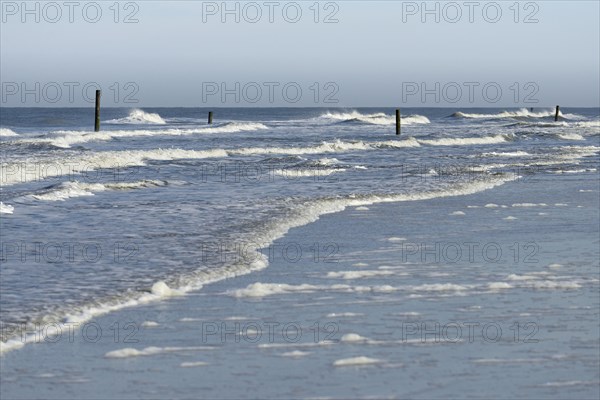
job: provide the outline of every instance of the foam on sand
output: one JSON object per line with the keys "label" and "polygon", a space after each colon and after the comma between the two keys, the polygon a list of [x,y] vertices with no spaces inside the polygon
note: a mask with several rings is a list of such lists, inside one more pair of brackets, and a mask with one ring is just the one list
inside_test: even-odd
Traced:
{"label": "foam on sand", "polygon": [[[323,215],[341,211],[348,207],[388,202],[414,201],[445,197],[466,195],[493,188],[516,179],[513,173],[488,177],[484,180],[457,183],[451,188],[412,193],[357,195],[327,197],[297,204],[286,217],[279,220],[261,233],[259,238],[253,238],[252,243],[260,243],[263,247],[284,236],[290,229],[308,224],[317,220]],[[160,301],[173,295],[183,294],[193,290],[200,290],[203,285],[261,270],[268,266],[267,258],[256,249],[256,259],[207,270],[178,278],[178,283],[173,290],[164,282],[158,283],[145,293],[138,291],[105,301],[75,308],[69,314],[56,316],[66,323],[81,323],[97,316],[128,307],[155,301]],[[344,293],[388,293],[398,289],[388,285],[372,286],[352,286],[340,284],[326,286],[274,284],[275,283],[254,283],[245,288],[226,293],[235,297],[260,297],[282,293],[312,292],[318,290],[338,291]],[[406,287],[407,290],[450,290],[454,295],[459,294],[464,286],[456,286],[441,284],[441,286]],[[2,351],[18,348],[7,343],[1,347]],[[171,157],[173,150],[169,150],[164,156]],[[36,335],[32,335],[33,339],[26,342],[33,343]]]}
{"label": "foam on sand", "polygon": [[227,293],[234,297],[264,297],[277,294],[296,292],[310,292],[320,289],[316,286],[307,284],[297,285],[270,283],[266,283],[256,282],[245,287],[247,288],[230,291]]}
{"label": "foam on sand", "polygon": [[346,280],[358,279],[365,278],[381,276],[393,275],[395,273],[391,271],[379,270],[360,270],[356,271],[346,271],[328,272],[326,276],[328,278],[338,278]]}
{"label": "foam on sand", "polygon": [[133,348],[125,348],[108,352],[103,357],[108,358],[118,359],[145,356],[152,356],[154,355],[172,352],[187,352],[192,351],[211,350],[214,348],[205,346],[201,347],[160,347],[150,346],[140,350]]}
{"label": "foam on sand", "polygon": [[358,334],[354,333],[347,333],[349,334],[344,334],[340,339],[341,342],[346,343],[350,343],[365,342],[369,340],[369,339]]}
{"label": "foam on sand", "polygon": [[198,361],[194,362],[184,362],[180,364],[180,367],[183,368],[189,368],[200,367],[210,365],[206,362]]}
{"label": "foam on sand", "polygon": [[334,361],[333,366],[337,367],[358,366],[365,366],[370,365],[381,364],[383,361],[379,359],[366,357],[364,356],[360,356],[358,357],[353,357],[349,358],[341,359]]}
{"label": "foam on sand", "polygon": [[299,350],[294,350],[294,351],[282,353],[281,356],[284,357],[298,358],[307,356],[308,355],[312,353],[308,352],[304,352]]}
{"label": "foam on sand", "polygon": [[511,207],[545,207],[548,205],[545,203],[516,203],[511,205],[513,206]]}

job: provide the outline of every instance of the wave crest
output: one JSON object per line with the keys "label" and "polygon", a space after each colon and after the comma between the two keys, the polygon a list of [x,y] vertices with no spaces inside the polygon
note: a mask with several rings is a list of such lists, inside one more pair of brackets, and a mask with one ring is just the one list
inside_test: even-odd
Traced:
{"label": "wave crest", "polygon": [[[452,114],[450,117],[470,119],[493,119],[516,118],[553,118],[555,114],[555,110],[544,110],[536,112],[523,108],[519,109],[521,110],[513,111],[504,111],[494,114],[467,113],[459,111]],[[559,110],[559,118],[566,119],[570,119],[579,118],[580,116],[573,114],[564,114]]]}
{"label": "wave crest", "polygon": [[10,129],[6,128],[0,128],[0,137],[12,137],[19,136],[19,135]]}
{"label": "wave crest", "polygon": [[[319,118],[334,120],[344,122],[359,122],[377,125],[391,125],[395,124],[395,116],[390,115],[383,113],[363,114],[357,111],[353,111],[348,113],[335,113],[329,112],[322,114]],[[419,115],[409,115],[411,116],[401,117],[401,123],[408,125],[417,124],[427,124],[431,122],[427,117]]]}
{"label": "wave crest", "polygon": [[140,109],[133,109],[127,117],[109,120],[105,121],[105,123],[114,124],[166,124],[166,122],[159,114],[155,113],[149,113],[144,111]]}

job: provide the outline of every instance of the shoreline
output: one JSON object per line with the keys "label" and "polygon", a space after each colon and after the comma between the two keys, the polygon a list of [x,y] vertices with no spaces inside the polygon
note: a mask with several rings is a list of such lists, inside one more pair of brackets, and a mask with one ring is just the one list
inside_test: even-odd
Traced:
{"label": "shoreline", "polygon": [[[558,178],[539,176],[525,183],[513,182],[474,194],[409,202],[383,203],[367,206],[357,205],[340,212],[322,215],[317,221],[292,229],[273,243],[276,248],[302,246],[304,257],[297,261],[289,252],[287,260],[273,259],[268,268],[246,275],[213,283],[198,291],[164,301],[121,310],[92,319],[104,332],[98,342],[92,342],[95,325],[88,325],[87,340],[75,333],[72,343],[64,335],[60,341],[27,347],[2,355],[3,393],[30,397],[32,393],[14,381],[15,374],[6,367],[12,363],[33,373],[23,381],[33,380],[50,390],[59,382],[71,388],[95,386],[119,376],[119,370],[134,368],[131,379],[143,379],[149,392],[132,394],[131,398],[166,395],[150,382],[165,380],[172,383],[191,376],[184,371],[199,371],[212,377],[204,392],[209,397],[245,397],[253,391],[245,392],[223,380],[227,370],[244,377],[243,368],[232,363],[236,360],[245,366],[254,365],[251,359],[266,357],[266,368],[272,374],[285,374],[288,365],[320,365],[331,369],[334,378],[344,364],[353,371],[374,367],[388,379],[387,371],[411,369],[404,359],[393,356],[395,348],[410,348],[428,358],[446,357],[458,344],[441,343],[410,343],[388,329],[401,324],[433,319],[448,324],[462,314],[486,320],[489,306],[463,311],[434,311],[431,306],[473,298],[511,299],[510,291],[519,290],[519,281],[511,282],[515,288],[498,285],[484,289],[476,280],[468,285],[462,282],[460,274],[478,274],[482,267],[492,265],[491,276],[528,276],[527,271],[575,275],[579,263],[556,262],[559,257],[568,258],[574,243],[588,250],[599,240],[593,236],[587,236],[588,245],[572,233],[562,234],[529,226],[532,221],[560,220],[566,209],[580,216],[577,220],[594,234],[593,224],[577,213],[577,202],[562,203],[549,201],[556,193],[549,191],[545,181]],[[510,247],[514,242],[530,243],[534,234],[541,249],[553,249],[530,266],[521,259],[517,269],[507,261],[491,264],[481,256],[473,262],[463,260],[452,265],[462,272],[457,276],[434,259],[436,254],[407,244],[444,242],[448,244],[476,239],[483,243],[495,242],[512,258]],[[598,284],[583,277],[578,280],[570,278],[571,287],[531,288],[533,298],[562,292],[573,305],[582,306],[580,291],[594,293]],[[558,177],[573,190],[569,196],[588,200],[581,213],[598,197],[598,186],[593,174]],[[305,333],[296,343],[279,336],[272,342],[266,339],[269,322],[300,325]],[[283,393],[276,383],[271,389],[261,385],[262,379],[251,373],[256,381],[250,386],[267,396],[315,397],[309,388]],[[443,226],[445,221],[459,228],[465,224],[459,211],[467,214],[480,213],[482,222],[475,225],[469,220],[470,237]],[[503,367],[502,358],[488,357],[490,347],[472,348],[481,356],[475,366]],[[516,302],[522,310],[513,315],[522,322],[541,324],[539,317],[527,309],[527,303]],[[404,298],[398,284],[420,273],[410,295]],[[524,352],[507,342],[491,349],[504,355]],[[549,381],[536,388],[538,396],[551,388],[560,396],[560,381]],[[167,377],[150,372],[143,376],[133,372],[147,363]],[[127,397],[126,382],[121,382],[110,389],[119,397]],[[60,364],[48,370],[35,359],[56,360],[61,353]],[[425,396],[437,397],[435,390],[418,381]],[[225,341],[210,332],[225,323]],[[588,393],[594,378],[573,386]],[[512,322],[504,317],[497,321],[508,333]],[[340,352],[336,349],[345,343],[358,349]],[[486,218],[491,218],[498,227],[490,233]],[[420,397],[416,392],[399,391],[395,395]],[[435,356],[425,349],[433,345],[443,355]],[[59,378],[57,371],[71,371],[72,376]],[[265,334],[257,341],[250,340],[258,330]],[[438,222],[438,226],[419,226],[419,222]],[[592,304],[592,316],[598,314],[598,304]],[[418,285],[431,285],[425,291],[414,289]],[[519,361],[507,364],[521,371]],[[198,386],[193,381],[186,380],[187,388]],[[370,347],[388,349],[392,352],[373,351]],[[316,243],[320,256],[314,263]],[[512,242],[499,240],[506,233]],[[337,393],[354,394],[338,387]],[[528,352],[537,350],[521,343]],[[538,354],[531,359],[547,360]],[[338,244],[337,249],[326,246],[331,243]],[[422,263],[423,252],[430,256]],[[70,389],[66,388],[62,392],[63,398]],[[547,279],[531,282],[552,282]]]}

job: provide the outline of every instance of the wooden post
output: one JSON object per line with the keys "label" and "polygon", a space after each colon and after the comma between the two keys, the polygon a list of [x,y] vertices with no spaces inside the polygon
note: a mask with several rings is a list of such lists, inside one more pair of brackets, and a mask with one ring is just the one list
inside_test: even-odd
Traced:
{"label": "wooden post", "polygon": [[100,104],[101,90],[96,90],[95,105],[95,132],[99,132],[100,130]]}
{"label": "wooden post", "polygon": [[400,135],[401,131],[400,113],[400,109],[396,109],[396,135]]}
{"label": "wooden post", "polygon": [[211,111],[209,111],[208,116],[208,124],[212,124],[213,120],[213,112]]}
{"label": "wooden post", "polygon": [[555,122],[558,121],[559,115],[559,105],[557,105],[556,108],[555,115],[555,119],[554,117]]}

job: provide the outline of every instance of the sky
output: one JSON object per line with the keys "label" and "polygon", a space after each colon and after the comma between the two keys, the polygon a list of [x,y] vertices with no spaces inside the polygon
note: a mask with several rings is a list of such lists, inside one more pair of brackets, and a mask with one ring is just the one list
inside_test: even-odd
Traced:
{"label": "sky", "polygon": [[71,107],[92,105],[95,89],[102,89],[102,106],[129,107],[433,107],[548,107],[556,105],[576,107],[600,107],[600,1],[459,1],[455,2],[387,1],[270,1],[244,2],[168,1],[85,1],[27,2],[2,0],[0,4],[0,74],[2,90],[0,107]]}

